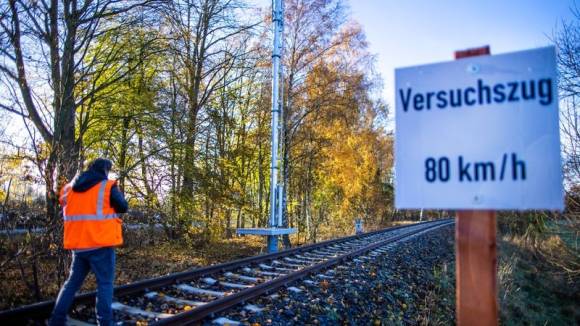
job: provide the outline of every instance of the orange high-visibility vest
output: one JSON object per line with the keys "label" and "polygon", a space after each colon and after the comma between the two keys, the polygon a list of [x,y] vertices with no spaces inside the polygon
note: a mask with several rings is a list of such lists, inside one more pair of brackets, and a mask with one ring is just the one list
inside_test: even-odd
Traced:
{"label": "orange high-visibility vest", "polygon": [[104,180],[85,192],[76,192],[72,190],[72,184],[70,183],[64,186],[60,193],[60,203],[63,208],[64,228],[64,249],[84,249],[117,246],[123,243],[121,226],[122,222],[119,216],[111,205],[110,200],[111,189],[116,182],[111,180]]}

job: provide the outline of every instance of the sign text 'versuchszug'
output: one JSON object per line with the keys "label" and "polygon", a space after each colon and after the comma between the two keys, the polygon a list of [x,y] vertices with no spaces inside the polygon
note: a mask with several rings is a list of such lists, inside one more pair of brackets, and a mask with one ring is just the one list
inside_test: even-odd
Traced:
{"label": "sign text 'versuchszug'", "polygon": [[562,209],[563,204],[555,56],[555,48],[550,47],[499,55],[474,57],[450,62],[396,69],[396,138],[395,142],[396,208],[471,209]]}

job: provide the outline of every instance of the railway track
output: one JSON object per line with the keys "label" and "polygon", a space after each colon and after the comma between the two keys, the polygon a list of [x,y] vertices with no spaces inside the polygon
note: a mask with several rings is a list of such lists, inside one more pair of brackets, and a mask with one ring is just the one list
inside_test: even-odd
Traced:
{"label": "railway track", "polygon": [[[384,246],[453,223],[453,220],[439,220],[388,229],[319,243],[287,250],[276,253],[257,256],[138,282],[115,288],[115,297],[113,305],[116,321],[133,325],[138,321],[154,325],[177,325],[192,324],[244,302],[275,290],[292,282],[339,264],[346,260],[354,259],[369,252],[380,252]],[[0,325],[24,324],[42,324],[50,315],[54,301],[47,301],[7,311],[0,312]],[[72,324],[81,325],[94,323],[94,304],[95,292],[78,295],[74,304]],[[247,310],[259,309],[258,307],[246,306]],[[319,278],[330,277],[319,273]]]}

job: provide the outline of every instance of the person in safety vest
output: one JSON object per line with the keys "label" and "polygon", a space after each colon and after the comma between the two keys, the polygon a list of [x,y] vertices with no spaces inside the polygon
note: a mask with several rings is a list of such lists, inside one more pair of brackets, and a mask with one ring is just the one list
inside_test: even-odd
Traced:
{"label": "person in safety vest", "polygon": [[64,248],[72,250],[73,256],[69,276],[58,295],[49,325],[64,325],[66,321],[66,316],[72,304],[75,294],[80,288],[90,270],[95,274],[97,283],[96,316],[99,325],[113,325],[112,305],[113,287],[115,268],[115,247],[123,243],[120,214],[128,211],[128,204],[114,180],[108,180],[108,174],[112,167],[112,162],[106,159],[98,158],[90,163],[88,168],[70,183],[61,188],[59,200],[63,208],[64,228]]}

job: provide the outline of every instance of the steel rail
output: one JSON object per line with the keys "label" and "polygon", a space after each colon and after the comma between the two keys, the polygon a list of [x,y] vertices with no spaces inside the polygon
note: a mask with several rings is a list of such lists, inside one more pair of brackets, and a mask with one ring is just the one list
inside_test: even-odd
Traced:
{"label": "steel rail", "polygon": [[[412,224],[393,227],[357,235],[350,236],[284,250],[278,252],[248,257],[232,261],[168,275],[144,280],[120,286],[114,288],[114,295],[117,297],[130,295],[141,292],[145,290],[149,290],[195,279],[200,277],[238,268],[251,264],[256,264],[282,257],[309,251],[327,246],[364,238],[383,233],[388,233],[396,230],[442,222],[440,220]],[[24,306],[9,310],[0,311],[0,325],[4,325],[23,324],[30,321],[41,321],[49,318],[55,303],[54,299]],[[87,293],[76,295],[73,302],[73,306],[80,304],[93,304],[96,297],[96,291],[92,291]],[[223,299],[217,299],[203,306],[207,306]],[[227,296],[229,297],[234,296],[240,292]],[[188,313],[197,310],[198,308],[188,311]],[[259,288],[262,284],[251,288]],[[182,313],[175,316],[182,315]]]}
{"label": "steel rail", "polygon": [[[440,223],[428,223],[432,225],[423,228],[370,244],[364,247],[317,264],[272,280],[224,297],[213,301],[188,311],[151,323],[152,326],[185,325],[193,324],[202,320],[207,317],[228,309],[236,305],[273,291],[292,282],[303,278],[308,275],[339,264],[344,261],[361,255],[369,251],[420,233],[445,226],[453,224],[455,221],[442,222],[439,220]],[[419,224],[414,224],[411,226],[416,226]]]}

